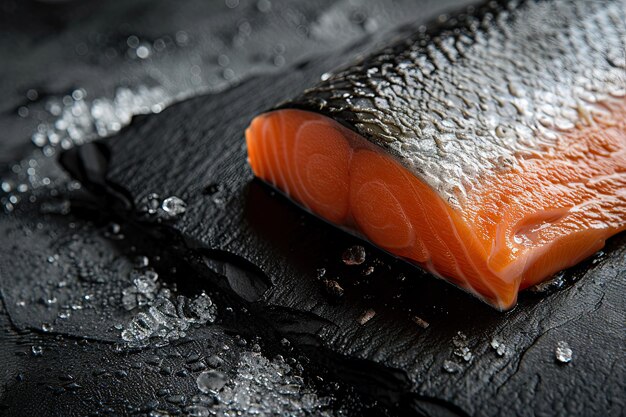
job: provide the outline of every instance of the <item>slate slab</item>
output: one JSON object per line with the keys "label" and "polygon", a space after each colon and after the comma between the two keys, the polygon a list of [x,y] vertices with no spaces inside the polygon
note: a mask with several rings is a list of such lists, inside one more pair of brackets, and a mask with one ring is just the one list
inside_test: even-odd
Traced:
{"label": "slate slab", "polygon": [[[120,214],[144,223],[149,230],[164,231],[184,245],[181,254],[197,258],[196,268],[225,271],[227,277],[245,270],[249,284],[221,283],[258,307],[258,314],[273,317],[276,329],[311,356],[313,362],[336,371],[338,375],[388,404],[399,404],[404,411],[430,415],[623,415],[626,374],[624,351],[626,248],[623,234],[609,241],[603,254],[563,273],[564,287],[544,295],[523,294],[516,309],[501,314],[458,290],[363,243],[304,212],[256,180],[247,167],[243,131],[253,116],[313,84],[323,73],[339,66],[364,49],[357,47],[304,62],[279,74],[258,76],[221,93],[199,97],[174,105],[157,115],[137,118],[130,127],[108,141],[76,149],[64,156],[63,163],[78,179],[97,153],[107,154],[97,180],[84,181],[86,186],[113,196]],[[187,203],[186,213],[170,220],[144,214],[152,193],[164,198],[177,195]],[[341,260],[342,251],[356,244],[365,244],[367,255],[363,266],[345,266]],[[560,364],[554,358],[558,341],[566,341],[574,351],[571,364]],[[491,345],[505,344],[502,356]],[[368,267],[375,268],[371,275],[363,275]],[[344,291],[337,297],[336,282]]]}

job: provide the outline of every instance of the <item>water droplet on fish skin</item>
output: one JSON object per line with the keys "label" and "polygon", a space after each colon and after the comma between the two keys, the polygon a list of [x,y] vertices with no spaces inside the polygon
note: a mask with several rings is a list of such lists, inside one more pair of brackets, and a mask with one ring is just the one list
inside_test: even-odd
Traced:
{"label": "water droplet on fish skin", "polygon": [[166,214],[173,217],[178,216],[185,213],[187,207],[185,202],[180,198],[175,196],[171,196],[162,201],[161,207]]}
{"label": "water droplet on fish skin", "polygon": [[31,352],[33,356],[42,356],[43,354],[43,347],[38,345],[34,346],[31,346]]}
{"label": "water droplet on fish skin", "polygon": [[565,364],[571,362],[573,354],[572,350],[569,346],[567,342],[563,341],[559,341],[555,349],[555,357],[558,362]]}
{"label": "water droplet on fish skin", "polygon": [[128,47],[133,48],[133,49],[138,47],[139,43],[139,38],[135,35],[131,35],[127,38],[127,42]]}
{"label": "water droplet on fish skin", "polygon": [[266,13],[270,11],[272,6],[271,2],[268,0],[259,0],[256,5],[258,11],[262,13]]}
{"label": "water droplet on fish skin", "polygon": [[202,392],[206,394],[219,392],[223,388],[227,381],[225,374],[218,371],[212,370],[203,372],[197,377],[196,381],[198,389]]}
{"label": "water droplet on fish skin", "polygon": [[2,189],[2,191],[6,193],[10,193],[13,189],[13,184],[9,181],[2,181],[0,185],[0,189]]}
{"label": "water droplet on fish skin", "polygon": [[173,404],[181,404],[185,403],[187,399],[185,395],[181,394],[174,394],[165,398],[166,401]]}
{"label": "water droplet on fish skin", "polygon": [[30,112],[27,106],[20,106],[17,112],[19,117],[24,118],[28,117],[28,116]]}
{"label": "water droplet on fish skin", "polygon": [[445,360],[443,363],[443,368],[446,372],[451,373],[457,373],[462,371],[462,366],[457,363],[449,360]]}
{"label": "water droplet on fish skin", "polygon": [[41,330],[44,332],[49,332],[53,331],[53,326],[49,323],[43,323],[41,327]]}
{"label": "water droplet on fish skin", "polygon": [[199,405],[192,405],[185,408],[185,414],[191,417],[209,417],[210,413],[209,408]]}
{"label": "water droplet on fish skin", "polygon": [[362,245],[355,245],[343,251],[342,258],[344,264],[349,265],[358,265],[362,264],[365,260],[366,256],[365,249]]}
{"label": "water droplet on fish skin", "polygon": [[36,101],[39,97],[39,95],[36,89],[29,89],[28,91],[27,89],[26,95],[27,99],[31,101]]}
{"label": "water droplet on fish skin", "polygon": [[135,52],[138,58],[142,59],[146,59],[151,55],[151,51],[150,46],[146,44],[147,45],[142,45],[137,48]]}

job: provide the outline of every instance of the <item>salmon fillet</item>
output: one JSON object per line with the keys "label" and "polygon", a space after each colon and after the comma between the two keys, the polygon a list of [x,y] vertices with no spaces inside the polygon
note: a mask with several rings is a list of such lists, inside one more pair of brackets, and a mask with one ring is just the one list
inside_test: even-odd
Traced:
{"label": "salmon fillet", "polygon": [[491,4],[427,28],[344,69],[270,112],[257,116],[245,132],[249,161],[255,175],[285,193],[303,207],[334,224],[356,233],[388,252],[419,265],[502,310],[514,307],[519,290],[543,281],[560,270],[573,266],[602,248],[606,239],[626,229],[626,18],[621,1],[593,2],[579,1],[512,3],[504,6]]}

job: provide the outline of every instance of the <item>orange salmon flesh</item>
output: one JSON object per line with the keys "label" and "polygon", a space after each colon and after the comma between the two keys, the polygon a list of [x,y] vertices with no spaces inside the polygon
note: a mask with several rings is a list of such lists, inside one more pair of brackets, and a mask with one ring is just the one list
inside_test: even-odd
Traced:
{"label": "orange salmon flesh", "polygon": [[516,304],[518,291],[545,280],[560,270],[573,266],[603,248],[606,239],[626,229],[626,101],[611,103],[606,117],[587,121],[559,135],[558,145],[550,152],[538,153],[538,157],[520,156],[515,167],[502,168],[484,175],[468,194],[452,205],[385,151],[330,118],[311,112],[288,109],[273,111],[256,117],[246,131],[249,162],[255,175],[278,188],[305,208],[334,224],[354,230],[382,249],[416,264],[468,291],[501,310],[509,309]]}

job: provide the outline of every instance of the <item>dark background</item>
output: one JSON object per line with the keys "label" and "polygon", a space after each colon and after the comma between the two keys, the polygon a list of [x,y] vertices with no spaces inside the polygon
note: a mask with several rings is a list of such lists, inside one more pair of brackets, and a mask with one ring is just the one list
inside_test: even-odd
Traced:
{"label": "dark background", "polygon": [[[453,288],[366,245],[366,263],[348,267],[341,262],[342,251],[360,242],[306,214],[253,179],[245,163],[242,132],[252,116],[315,83],[320,76],[399,33],[401,26],[415,27],[472,2],[403,1],[131,1],[0,1],[0,184],[0,250],[0,415],[204,415],[231,412],[292,415],[603,415],[623,415],[626,374],[624,348],[626,254],[623,235],[612,239],[600,255],[565,273],[548,290],[523,295],[516,310],[501,314]],[[154,317],[151,307],[171,315],[155,328],[169,333],[130,344],[121,337],[144,313]],[[153,270],[158,274],[159,296],[129,311],[123,294],[137,290],[132,280]],[[183,197],[188,212],[172,220],[161,212],[145,213],[152,194]],[[189,305],[204,292],[212,299],[214,323],[195,323]],[[570,365],[555,362],[557,342],[566,341],[574,351]],[[197,377],[206,371],[219,394],[202,394]],[[344,289],[339,297],[333,283]]]}

